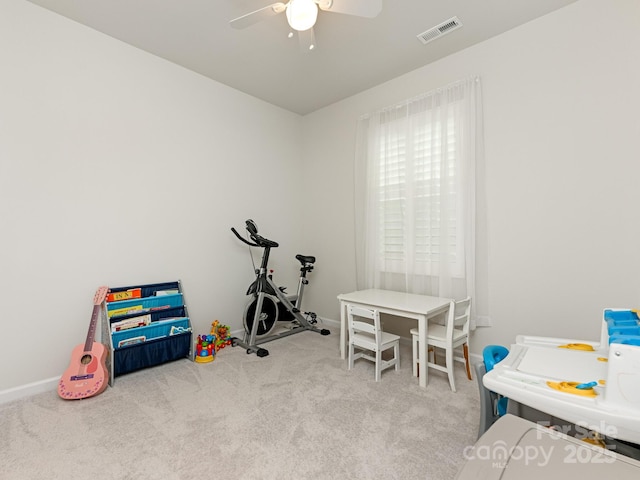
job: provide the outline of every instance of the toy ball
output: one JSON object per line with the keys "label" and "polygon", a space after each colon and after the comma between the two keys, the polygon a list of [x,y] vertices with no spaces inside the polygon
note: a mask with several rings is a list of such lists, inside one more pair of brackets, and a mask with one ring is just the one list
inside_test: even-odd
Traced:
{"label": "toy ball", "polygon": [[208,354],[207,350],[203,350],[199,353],[201,354],[199,355],[204,357],[208,355]]}

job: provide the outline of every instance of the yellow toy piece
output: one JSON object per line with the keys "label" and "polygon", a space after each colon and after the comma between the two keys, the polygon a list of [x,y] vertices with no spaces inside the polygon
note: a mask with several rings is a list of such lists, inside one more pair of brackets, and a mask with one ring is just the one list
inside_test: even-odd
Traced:
{"label": "yellow toy piece", "polygon": [[597,393],[594,391],[593,387],[585,388],[577,388],[577,386],[582,384],[578,382],[556,382],[546,381],[547,385],[552,388],[561,392],[573,394],[588,397],[596,397]]}
{"label": "yellow toy piece", "polygon": [[569,343],[571,344],[559,345],[558,348],[564,348],[573,350],[590,351],[594,351],[594,349],[591,345],[582,343]]}
{"label": "yellow toy piece", "polygon": [[215,356],[211,355],[210,355],[202,357],[203,356],[196,356],[194,360],[198,363],[207,363],[211,362],[215,360]]}
{"label": "yellow toy piece", "polygon": [[598,446],[602,448],[607,448],[606,442],[605,441],[603,437],[598,432],[592,431],[591,432],[589,437],[582,438],[582,441],[592,445]]}

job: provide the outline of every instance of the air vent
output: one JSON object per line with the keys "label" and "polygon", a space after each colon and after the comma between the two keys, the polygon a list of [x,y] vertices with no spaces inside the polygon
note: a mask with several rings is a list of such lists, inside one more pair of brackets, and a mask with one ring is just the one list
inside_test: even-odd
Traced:
{"label": "air vent", "polygon": [[424,45],[436,39],[445,34],[449,33],[454,30],[461,27],[462,25],[460,21],[457,17],[452,17],[452,18],[424,32],[417,35],[417,37]]}

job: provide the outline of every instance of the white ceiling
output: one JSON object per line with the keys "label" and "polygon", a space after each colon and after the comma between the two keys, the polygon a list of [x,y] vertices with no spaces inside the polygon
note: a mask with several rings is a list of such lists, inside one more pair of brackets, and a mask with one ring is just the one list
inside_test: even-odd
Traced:
{"label": "white ceiling", "polygon": [[[383,0],[382,14],[373,19],[320,11],[315,28],[316,48],[312,53],[301,49],[296,38],[286,38],[290,30],[283,13],[242,30],[230,28],[229,20],[272,3],[275,0],[28,0],[120,40],[292,112],[306,114],[420,67],[572,3],[577,0]],[[415,36],[457,15],[463,26],[424,46]]]}

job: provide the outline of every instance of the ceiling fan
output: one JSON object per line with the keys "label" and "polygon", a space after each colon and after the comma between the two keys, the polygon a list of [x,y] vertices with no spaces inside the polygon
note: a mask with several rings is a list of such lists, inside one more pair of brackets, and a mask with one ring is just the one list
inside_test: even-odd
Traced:
{"label": "ceiling fan", "polygon": [[[363,17],[374,18],[382,11],[382,0],[290,0],[285,2],[277,2],[234,19],[229,22],[232,27],[238,29],[243,29],[267,18],[285,12],[289,26],[294,30],[298,31],[301,45],[304,49],[313,50],[315,46],[313,27],[317,21],[318,10]],[[289,32],[289,37],[293,37],[293,32]]]}

